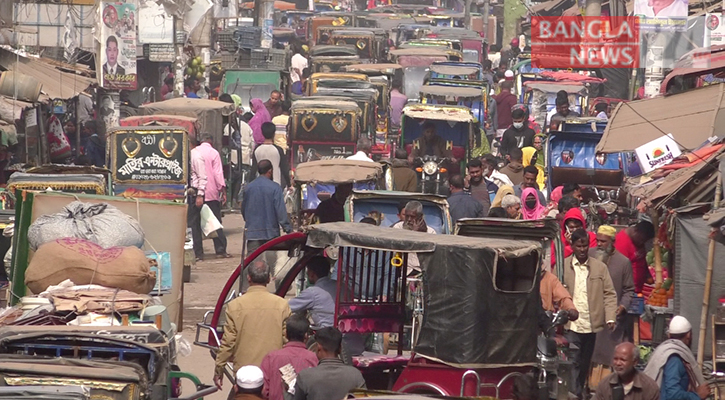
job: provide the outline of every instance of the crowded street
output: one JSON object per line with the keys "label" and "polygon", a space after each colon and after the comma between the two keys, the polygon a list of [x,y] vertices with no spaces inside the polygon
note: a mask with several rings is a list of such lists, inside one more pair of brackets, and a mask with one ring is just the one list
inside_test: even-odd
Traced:
{"label": "crowded street", "polygon": [[720,400],[725,398],[725,140],[725,2],[707,0],[1,0],[0,11],[0,399],[223,400],[423,400],[435,398],[505,400]]}

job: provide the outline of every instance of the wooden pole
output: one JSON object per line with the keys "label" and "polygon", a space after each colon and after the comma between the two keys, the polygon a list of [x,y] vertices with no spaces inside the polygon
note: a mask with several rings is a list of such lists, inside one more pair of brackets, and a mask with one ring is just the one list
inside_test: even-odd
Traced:
{"label": "wooden pole", "polygon": [[662,251],[657,237],[657,233],[659,230],[659,217],[657,209],[651,209],[650,214],[651,220],[655,230],[655,236],[653,242],[654,265],[655,271],[655,284],[662,284],[663,280],[662,267]]}
{"label": "wooden pole", "polygon": [[[707,267],[703,298],[703,304],[701,314],[697,356],[699,367],[703,369],[706,334],[707,332],[707,318],[709,307],[709,302],[712,284],[713,267],[715,252],[715,243],[714,235],[711,235],[709,242]],[[722,173],[718,172],[719,176],[717,182],[713,206],[713,210],[718,209],[722,193]]]}

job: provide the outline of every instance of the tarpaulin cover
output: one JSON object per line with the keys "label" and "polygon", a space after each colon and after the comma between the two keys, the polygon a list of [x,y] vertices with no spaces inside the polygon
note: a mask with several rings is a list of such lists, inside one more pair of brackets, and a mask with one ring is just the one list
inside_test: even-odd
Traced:
{"label": "tarpaulin cover", "polygon": [[353,223],[333,223],[309,226],[307,245],[320,248],[330,245],[347,246],[405,252],[416,252],[424,272],[425,298],[425,312],[416,351],[419,355],[455,366],[467,368],[521,365],[535,365],[536,358],[537,315],[541,307],[538,279],[532,279],[532,285],[522,292],[505,292],[493,285],[497,274],[511,271],[496,271],[496,263],[508,260],[508,265],[515,264],[514,258],[532,256],[537,260],[543,250],[539,241],[439,235]]}
{"label": "tarpaulin cover", "polygon": [[618,104],[609,120],[609,123],[597,147],[596,151],[608,153],[626,151],[632,151],[642,145],[671,133],[679,144],[687,149],[697,148],[711,136],[723,137],[725,133],[725,112],[721,112],[725,106],[725,85],[721,84],[691,90],[686,92],[672,95],[628,102]]}
{"label": "tarpaulin cover", "polygon": [[[683,214],[677,213],[675,219],[676,223],[675,232],[675,288],[674,311],[675,315],[681,315],[688,319],[692,326],[692,349],[698,349],[699,328],[703,302],[704,287],[707,265],[710,228],[707,221],[703,219],[701,214]],[[722,264],[721,260],[725,257],[725,240],[722,235],[718,235],[716,241],[712,285],[707,316],[714,315],[719,303],[719,299],[725,292],[725,269],[721,268]],[[705,351],[707,360],[712,350],[710,330],[707,331]]]}
{"label": "tarpaulin cover", "polygon": [[382,165],[378,163],[373,163],[365,161],[332,159],[328,160],[311,161],[299,164],[295,171],[295,181],[302,183],[320,182],[321,183],[338,184],[368,181],[378,179],[382,172]]}

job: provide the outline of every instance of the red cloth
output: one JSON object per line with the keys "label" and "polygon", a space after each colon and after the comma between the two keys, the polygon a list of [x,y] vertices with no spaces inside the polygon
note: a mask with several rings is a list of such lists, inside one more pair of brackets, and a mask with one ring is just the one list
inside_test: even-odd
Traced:
{"label": "red cloth", "polygon": [[[565,235],[566,229],[565,222],[570,219],[574,219],[578,220],[582,222],[582,228],[586,230],[586,221],[584,218],[582,213],[579,208],[571,208],[565,215],[563,221],[564,225],[562,227],[562,240],[564,244],[564,256],[568,257],[573,254],[573,249],[571,248],[571,244],[566,241]],[[587,231],[590,241],[590,248],[597,246],[596,235],[594,232]]]}
{"label": "red cloth", "polygon": [[499,130],[504,129],[508,129],[513,123],[511,115],[512,107],[516,105],[518,101],[515,95],[514,95],[508,91],[503,91],[494,97],[497,104],[496,113],[497,111],[497,127]]}
{"label": "red cloth", "polygon": [[649,275],[646,259],[646,255],[643,250],[639,251],[625,230],[621,230],[616,236],[614,246],[616,250],[617,250],[630,260],[633,270],[633,276],[636,293],[641,293],[644,285]]}
{"label": "red cloth", "polygon": [[306,349],[304,343],[291,341],[284,345],[282,349],[276,350],[269,353],[264,357],[260,367],[264,375],[264,380],[263,393],[264,397],[270,400],[284,400],[281,373],[278,369],[290,363],[297,374],[304,369],[316,367],[318,364],[318,358],[314,353]]}

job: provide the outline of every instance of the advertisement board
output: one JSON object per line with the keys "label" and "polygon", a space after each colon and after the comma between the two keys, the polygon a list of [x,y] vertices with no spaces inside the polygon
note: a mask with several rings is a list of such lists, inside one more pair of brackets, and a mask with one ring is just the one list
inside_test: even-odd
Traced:
{"label": "advertisement board", "polygon": [[634,16],[639,18],[639,24],[641,32],[684,32],[687,30],[688,10],[688,0],[635,0],[634,5]]}
{"label": "advertisement board", "polygon": [[134,3],[126,3],[103,1],[100,3],[101,17],[101,44],[100,59],[102,71],[100,75],[100,84],[104,89],[123,90],[135,90],[137,86],[136,55],[136,37],[137,11]]}

